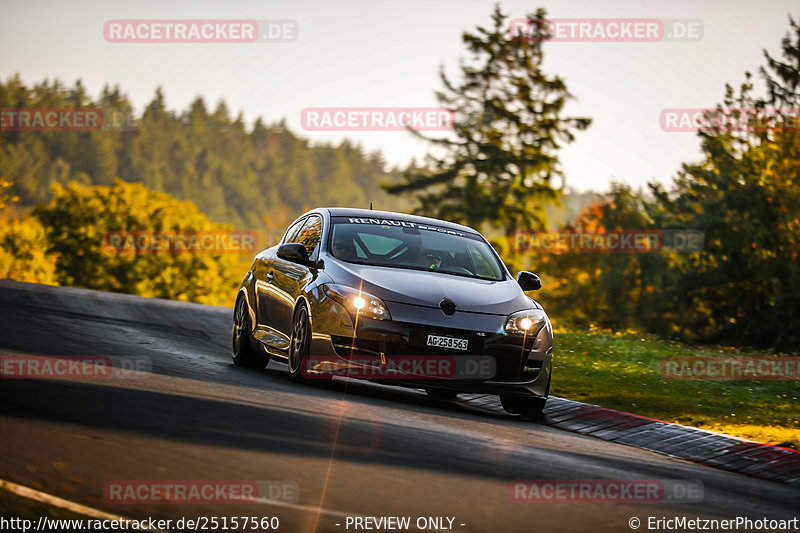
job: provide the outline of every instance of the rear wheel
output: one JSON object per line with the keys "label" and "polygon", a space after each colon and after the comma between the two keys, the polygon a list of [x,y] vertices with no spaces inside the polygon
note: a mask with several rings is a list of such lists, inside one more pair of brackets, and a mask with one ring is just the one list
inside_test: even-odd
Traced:
{"label": "rear wheel", "polygon": [[252,329],[246,300],[244,296],[240,295],[235,306],[234,313],[232,336],[232,356],[234,364],[251,368],[264,369],[268,362],[267,356],[257,349],[251,336]]}

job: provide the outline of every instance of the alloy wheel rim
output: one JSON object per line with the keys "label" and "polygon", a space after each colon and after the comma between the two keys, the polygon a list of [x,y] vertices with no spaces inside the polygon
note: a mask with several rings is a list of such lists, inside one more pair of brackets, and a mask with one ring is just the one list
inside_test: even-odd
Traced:
{"label": "alloy wheel rim", "polygon": [[303,307],[299,312],[298,317],[294,325],[290,359],[292,363],[292,369],[296,372],[299,368],[300,363],[299,359],[304,351],[307,337],[306,320],[306,312]]}
{"label": "alloy wheel rim", "polygon": [[244,299],[241,297],[237,306],[234,321],[234,327],[233,344],[234,351],[237,355],[240,350],[243,331],[244,329],[244,315],[245,311],[244,307]]}

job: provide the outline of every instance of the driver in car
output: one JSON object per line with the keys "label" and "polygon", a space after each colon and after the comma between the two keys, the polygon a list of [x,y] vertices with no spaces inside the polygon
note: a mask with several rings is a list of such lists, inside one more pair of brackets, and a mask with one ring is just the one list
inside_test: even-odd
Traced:
{"label": "driver in car", "polygon": [[356,248],[352,241],[344,238],[335,238],[332,247],[333,255],[336,257],[345,261],[353,261],[358,259]]}
{"label": "driver in car", "polygon": [[432,252],[424,252],[424,251],[420,253],[420,257],[419,262],[428,269],[435,270],[439,269],[441,267],[443,258],[439,254]]}

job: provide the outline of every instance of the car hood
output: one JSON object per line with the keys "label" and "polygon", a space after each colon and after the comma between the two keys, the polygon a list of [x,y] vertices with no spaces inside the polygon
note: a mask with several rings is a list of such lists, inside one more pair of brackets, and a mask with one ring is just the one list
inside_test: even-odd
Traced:
{"label": "car hood", "polygon": [[513,278],[505,281],[491,281],[427,271],[354,264],[336,261],[335,268],[325,269],[334,282],[357,288],[374,295],[388,303],[393,302],[430,307],[438,307],[440,302],[446,298],[452,300],[459,311],[465,311],[504,315],[535,306],[532,301],[527,297]]}

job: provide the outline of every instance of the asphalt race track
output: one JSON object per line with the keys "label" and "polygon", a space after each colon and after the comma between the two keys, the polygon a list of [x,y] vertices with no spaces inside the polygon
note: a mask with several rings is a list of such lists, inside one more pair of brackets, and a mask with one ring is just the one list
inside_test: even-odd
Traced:
{"label": "asphalt race track", "polygon": [[[300,385],[289,382],[285,366],[273,362],[262,372],[233,366],[229,347],[232,310],[113,294],[2,281],[0,285],[0,354],[137,356],[150,359],[153,370],[119,379],[70,381],[7,379],[0,380],[0,478],[102,510],[135,518],[251,515],[280,517],[280,531],[344,532],[347,515],[421,517],[454,517],[454,531],[530,532],[631,531],[628,519],[654,517],[757,518],[786,519],[797,516],[800,490],[790,486],[714,469],[623,445],[562,431],[486,408],[430,399],[420,391],[338,380],[326,385]],[[111,480],[289,480],[299,487],[298,501],[237,504],[110,504],[104,500],[104,486]],[[575,479],[701,481],[704,497],[698,503],[597,503],[557,501],[513,502],[510,482],[522,479],[554,480]]]}

